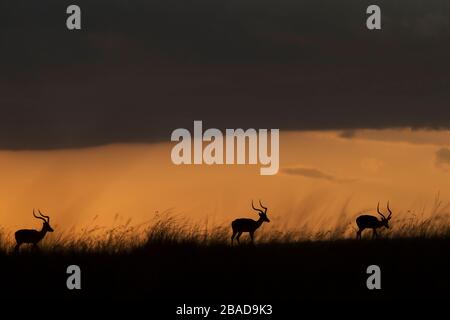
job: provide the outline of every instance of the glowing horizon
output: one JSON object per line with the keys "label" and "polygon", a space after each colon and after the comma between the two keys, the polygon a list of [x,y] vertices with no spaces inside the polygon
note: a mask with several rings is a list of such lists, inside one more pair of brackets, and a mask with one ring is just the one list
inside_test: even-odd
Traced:
{"label": "glowing horizon", "polygon": [[409,210],[419,213],[425,207],[430,205],[439,191],[443,201],[448,201],[448,171],[450,160],[447,156],[445,141],[450,141],[450,131],[435,131],[400,129],[390,130],[358,130],[350,132],[332,131],[280,132],[280,172],[273,176],[259,176],[259,167],[242,165],[214,166],[175,166],[170,159],[172,143],[138,144],[119,144],[80,149],[37,151],[0,151],[0,159],[2,180],[0,196],[0,215],[2,226],[8,230],[25,227],[35,228],[41,225],[31,214],[33,208],[38,208],[51,215],[53,225],[61,230],[90,223],[97,216],[96,224],[112,225],[118,215],[137,224],[153,219],[155,213],[167,210],[195,221],[207,221],[221,225],[237,217],[256,217],[250,206],[250,201],[261,199],[269,209],[268,213],[274,223],[289,228],[305,223],[326,227],[335,223],[343,206],[351,217],[362,211],[373,212],[378,200],[384,205],[389,199],[395,212],[403,215]]}

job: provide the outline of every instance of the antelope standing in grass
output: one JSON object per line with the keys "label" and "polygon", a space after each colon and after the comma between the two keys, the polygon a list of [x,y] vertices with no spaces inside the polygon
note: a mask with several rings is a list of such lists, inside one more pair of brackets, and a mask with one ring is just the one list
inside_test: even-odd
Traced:
{"label": "antelope standing in grass", "polygon": [[388,200],[387,207],[390,216],[386,217],[380,212],[379,206],[379,202],[377,208],[377,213],[381,216],[381,220],[374,216],[368,215],[362,215],[357,217],[356,222],[359,229],[357,232],[357,239],[361,239],[361,234],[364,229],[372,229],[373,231],[372,238],[374,238],[378,236],[376,230],[377,229],[383,227],[389,228],[389,224],[388,223],[391,218],[392,212],[390,208],[389,207],[389,202]]}
{"label": "antelope standing in grass", "polygon": [[16,242],[15,251],[18,251],[21,245],[25,243],[28,244],[32,244],[34,248],[37,248],[37,244],[44,238],[47,232],[52,232],[54,231],[51,227],[49,223],[51,217],[43,215],[38,209],[40,216],[36,215],[33,208],[33,215],[35,218],[43,220],[43,225],[41,231],[35,230],[25,229],[19,230],[15,232],[15,236]]}
{"label": "antelope standing in grass", "polygon": [[252,219],[244,218],[240,218],[233,221],[231,225],[232,227],[233,233],[231,237],[231,243],[232,245],[234,240],[235,236],[238,243],[240,244],[239,239],[243,232],[248,232],[253,245],[254,236],[254,232],[261,226],[263,222],[270,222],[267,216],[267,208],[262,205],[260,200],[259,202],[260,206],[265,210],[263,211],[260,209],[254,207],[253,200],[252,203],[252,208],[259,213],[259,219],[256,221]]}

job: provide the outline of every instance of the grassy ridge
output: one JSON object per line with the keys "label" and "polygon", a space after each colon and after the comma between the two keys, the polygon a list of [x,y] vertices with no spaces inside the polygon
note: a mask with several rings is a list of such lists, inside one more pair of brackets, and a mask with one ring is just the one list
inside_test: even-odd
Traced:
{"label": "grassy ridge", "polygon": [[[228,301],[238,299],[242,301],[261,301],[311,299],[350,299],[449,298],[450,284],[450,229],[443,216],[421,221],[408,219],[382,235],[382,239],[357,241],[347,236],[346,226],[339,226],[334,230],[313,234],[297,231],[261,230],[255,247],[248,244],[231,247],[229,242],[230,232],[229,227],[220,227],[209,229],[165,215],[148,227],[136,227],[128,224],[100,232],[96,226],[76,234],[63,234],[45,239],[39,252],[24,248],[19,255],[11,252],[11,240],[5,239],[0,246],[0,271],[4,276],[1,287],[10,298],[21,298],[26,291],[27,295],[42,294],[53,298],[126,299],[147,299],[151,297],[158,300]],[[82,272],[82,291],[75,292],[66,289],[66,267],[72,264],[80,265]],[[367,276],[366,267],[372,264],[380,265],[382,272],[382,290],[377,292],[367,290],[365,285]]]}

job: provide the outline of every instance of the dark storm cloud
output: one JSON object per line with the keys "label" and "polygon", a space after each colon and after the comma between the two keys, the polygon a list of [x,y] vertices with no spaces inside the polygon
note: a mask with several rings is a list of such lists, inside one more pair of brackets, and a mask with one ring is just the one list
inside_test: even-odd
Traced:
{"label": "dark storm cloud", "polygon": [[294,175],[301,176],[309,178],[318,179],[322,179],[327,180],[333,182],[343,183],[355,181],[351,179],[344,179],[338,178],[332,175],[313,168],[304,168],[296,167],[294,168],[288,168],[282,169],[282,172],[289,175]]}
{"label": "dark storm cloud", "polygon": [[310,178],[323,179],[330,181],[336,181],[336,178],[333,176],[320,171],[320,170],[308,168],[287,168],[282,170],[285,173],[291,175],[298,175]]}
{"label": "dark storm cloud", "polygon": [[449,22],[450,3],[444,0],[378,1],[382,9],[382,31],[370,32],[365,28],[365,10],[371,1],[338,1],[196,0],[76,1],[82,10],[82,31],[71,32],[65,29],[66,7],[73,2],[50,0],[35,2],[18,0],[0,2],[0,149],[27,149],[80,147],[117,142],[147,142],[168,140],[171,131],[179,127],[192,128],[192,120],[203,120],[206,127],[230,128],[243,127],[293,129],[338,129],[348,133],[357,128],[413,127],[446,128],[450,126],[449,102],[450,40]]}
{"label": "dark storm cloud", "polygon": [[343,138],[350,139],[354,138],[356,135],[356,131],[354,130],[348,129],[350,130],[343,130],[343,131],[339,133],[339,137]]}

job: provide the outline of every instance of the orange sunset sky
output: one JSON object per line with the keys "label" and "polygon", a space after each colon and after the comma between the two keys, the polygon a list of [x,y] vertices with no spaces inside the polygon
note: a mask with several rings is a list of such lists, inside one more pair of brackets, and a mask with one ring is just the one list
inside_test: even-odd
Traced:
{"label": "orange sunset sky", "polygon": [[350,218],[362,211],[374,212],[377,202],[381,201],[384,206],[389,199],[394,213],[419,212],[431,206],[439,191],[443,200],[447,200],[450,189],[450,131],[433,131],[397,129],[385,130],[286,132],[280,132],[280,172],[273,176],[260,176],[259,165],[173,165],[169,154],[174,143],[142,144],[121,144],[79,149],[48,151],[0,151],[1,184],[0,201],[0,217],[3,227],[9,230],[21,227],[38,228],[42,223],[32,217],[32,209],[37,207],[51,216],[53,226],[61,230],[88,224],[98,214],[97,224],[108,226],[112,224],[117,213],[125,219],[131,218],[134,224],[151,220],[157,211],[162,212],[166,210],[181,216],[220,225],[240,216],[257,217],[250,205],[250,201],[260,199],[269,208],[268,215],[275,224],[293,227],[306,222],[326,227],[336,221],[343,206],[347,203],[346,212]]}

